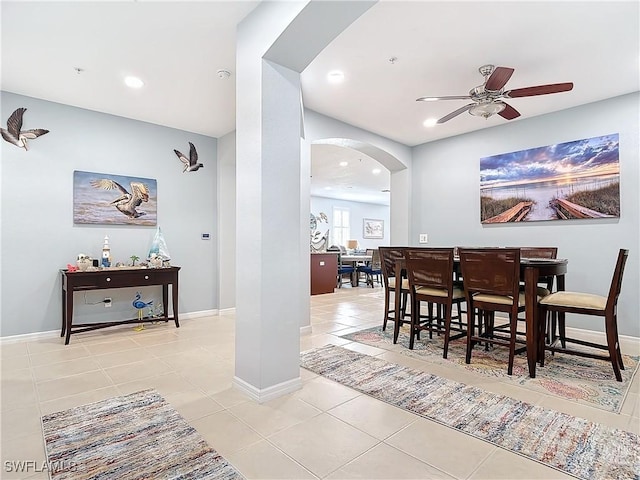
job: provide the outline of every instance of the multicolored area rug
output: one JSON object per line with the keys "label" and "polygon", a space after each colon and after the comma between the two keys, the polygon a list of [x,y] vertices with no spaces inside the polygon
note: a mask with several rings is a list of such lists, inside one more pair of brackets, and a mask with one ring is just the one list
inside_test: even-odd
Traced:
{"label": "multicolored area rug", "polygon": [[449,380],[340,347],[328,345],[301,353],[301,366],[318,374],[385,402],[493,444],[579,478],[594,480],[629,479],[640,479],[640,439],[635,434],[536,406],[508,397],[487,392],[477,388]]}
{"label": "multicolored area rug", "polygon": [[[421,339],[414,342],[414,350],[409,350],[409,338],[408,331],[402,328],[396,344],[406,348],[394,348],[395,352],[432,363],[458,368],[506,381],[534,391],[569,399],[573,401],[612,412],[619,413],[630,388],[632,380],[638,369],[639,357],[623,356],[625,368],[622,372],[623,382],[616,382],[610,362],[561,354],[550,355],[547,351],[545,366],[537,368],[535,379],[529,377],[526,356],[522,354],[515,357],[512,377],[507,375],[508,349],[499,347],[486,352],[480,345],[474,348],[470,364],[465,364],[466,338],[450,341],[448,359],[442,359],[443,336],[428,339],[428,332],[422,332]],[[340,337],[356,342],[387,349],[393,348],[393,327],[383,332],[381,327],[374,327],[345,335]]]}
{"label": "multicolored area rug", "polygon": [[75,480],[96,479],[106,480],[137,479],[243,479],[244,477],[202,439],[198,432],[193,428],[154,390],[150,389],[98,402],[43,416],[42,421],[49,469],[52,480],[71,479]]}

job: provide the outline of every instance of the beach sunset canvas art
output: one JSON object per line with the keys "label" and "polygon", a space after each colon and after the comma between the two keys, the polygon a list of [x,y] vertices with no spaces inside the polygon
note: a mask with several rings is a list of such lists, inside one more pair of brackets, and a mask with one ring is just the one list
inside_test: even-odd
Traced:
{"label": "beach sunset canvas art", "polygon": [[481,158],[480,163],[480,192],[481,222],[485,224],[529,221],[562,220],[594,218],[620,218],[620,203],[619,134],[611,134],[596,137]]}

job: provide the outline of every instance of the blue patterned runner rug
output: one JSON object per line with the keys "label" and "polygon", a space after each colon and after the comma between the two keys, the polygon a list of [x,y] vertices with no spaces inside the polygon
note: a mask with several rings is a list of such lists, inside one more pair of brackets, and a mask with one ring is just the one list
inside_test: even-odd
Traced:
{"label": "blue patterned runner rug", "polygon": [[42,421],[49,470],[52,480],[71,479],[75,480],[96,479],[106,480],[139,479],[244,479],[242,475],[212,448],[208,445],[196,430],[154,390],[150,389],[98,402],[43,416]]}
{"label": "blue patterned runner rug", "polygon": [[327,378],[383,401],[518,454],[582,479],[640,479],[640,438],[635,434],[530,404],[505,396],[487,392],[480,389],[333,345],[328,345],[301,353],[301,366]]}

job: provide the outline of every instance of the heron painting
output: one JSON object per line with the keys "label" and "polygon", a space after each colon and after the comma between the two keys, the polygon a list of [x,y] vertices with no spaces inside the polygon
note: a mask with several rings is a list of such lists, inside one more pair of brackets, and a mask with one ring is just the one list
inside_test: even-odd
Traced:
{"label": "heron painting", "polygon": [[155,179],[106,174],[90,172],[74,171],[74,224],[115,224],[153,226],[157,225],[157,183]]}

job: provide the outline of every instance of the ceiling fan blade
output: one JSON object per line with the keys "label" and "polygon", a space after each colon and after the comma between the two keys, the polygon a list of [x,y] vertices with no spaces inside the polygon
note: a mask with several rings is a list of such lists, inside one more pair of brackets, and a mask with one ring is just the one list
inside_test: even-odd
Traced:
{"label": "ceiling fan blade", "polygon": [[525,97],[557,93],[569,91],[573,89],[573,82],[568,82],[566,83],[550,84],[516,89],[505,92],[504,96],[507,98],[512,98]]}
{"label": "ceiling fan blade", "polygon": [[416,101],[428,101],[449,100],[453,100],[468,99],[472,98],[468,95],[464,96],[452,96],[430,97],[421,97],[416,99]]}
{"label": "ceiling fan blade", "polygon": [[467,111],[477,103],[471,103],[460,108],[437,120],[436,124],[442,124],[466,111]]}
{"label": "ceiling fan blade", "polygon": [[498,91],[502,89],[513,74],[514,70],[513,68],[503,67],[496,67],[487,80],[484,86],[485,90],[494,91]]}
{"label": "ceiling fan blade", "polygon": [[505,106],[505,108],[500,112],[497,114],[499,115],[507,120],[511,120],[516,118],[520,116],[520,113],[510,105],[503,102]]}

